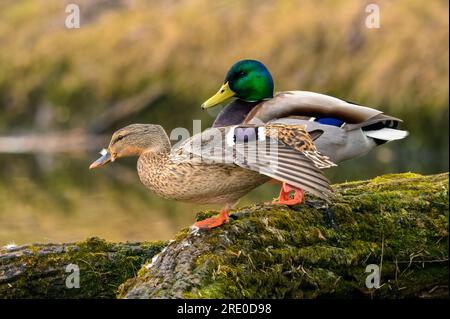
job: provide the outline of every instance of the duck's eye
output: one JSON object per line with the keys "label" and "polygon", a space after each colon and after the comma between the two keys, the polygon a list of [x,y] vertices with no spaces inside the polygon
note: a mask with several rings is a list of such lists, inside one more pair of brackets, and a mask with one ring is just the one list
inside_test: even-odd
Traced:
{"label": "duck's eye", "polygon": [[117,142],[121,140],[126,136],[124,135],[119,135],[118,137],[117,135],[115,142]]}
{"label": "duck's eye", "polygon": [[240,71],[239,73],[239,77],[240,76],[242,77],[246,75],[246,72],[244,71]]}

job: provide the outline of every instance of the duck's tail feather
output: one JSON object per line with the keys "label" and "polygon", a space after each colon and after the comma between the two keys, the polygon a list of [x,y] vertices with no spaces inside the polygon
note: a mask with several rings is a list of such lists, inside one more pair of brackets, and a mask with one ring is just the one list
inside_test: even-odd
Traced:
{"label": "duck's tail feather", "polygon": [[403,139],[409,135],[409,132],[407,131],[390,128],[385,127],[381,129],[377,130],[373,130],[365,131],[364,132],[365,135],[374,139],[386,141],[390,141]]}

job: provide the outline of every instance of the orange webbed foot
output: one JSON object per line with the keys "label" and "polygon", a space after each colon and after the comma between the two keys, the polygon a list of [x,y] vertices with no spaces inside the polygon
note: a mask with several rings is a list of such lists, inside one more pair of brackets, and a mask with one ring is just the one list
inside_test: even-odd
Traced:
{"label": "orange webbed foot", "polygon": [[[289,205],[289,206],[301,204],[303,202],[304,198],[304,192],[302,189],[298,188],[295,187],[285,183],[284,182],[281,188],[279,197],[277,201],[273,201],[272,204],[283,205]],[[290,195],[293,190],[294,194],[293,198],[290,197]]]}
{"label": "orange webbed foot", "polygon": [[192,226],[192,228],[196,229],[209,230],[213,228],[218,227],[228,222],[229,218],[228,211],[228,209],[222,209],[218,215],[214,217],[207,218],[201,221],[195,222]]}

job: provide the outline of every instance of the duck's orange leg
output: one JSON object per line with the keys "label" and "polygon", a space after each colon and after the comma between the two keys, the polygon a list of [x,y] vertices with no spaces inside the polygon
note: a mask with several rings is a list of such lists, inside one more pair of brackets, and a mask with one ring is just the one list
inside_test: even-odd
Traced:
{"label": "duck's orange leg", "polygon": [[214,217],[207,218],[201,221],[194,223],[193,227],[196,227],[200,229],[208,230],[222,225],[229,221],[229,217],[228,213],[230,209],[227,205],[226,207],[222,209],[218,215]]}
{"label": "duck's orange leg", "polygon": [[[297,188],[286,183],[283,183],[280,192],[279,198],[277,201],[273,201],[272,204],[287,205],[296,205],[302,203],[304,199],[304,192],[301,188]],[[290,193],[294,190],[294,194],[293,198],[290,198]]]}

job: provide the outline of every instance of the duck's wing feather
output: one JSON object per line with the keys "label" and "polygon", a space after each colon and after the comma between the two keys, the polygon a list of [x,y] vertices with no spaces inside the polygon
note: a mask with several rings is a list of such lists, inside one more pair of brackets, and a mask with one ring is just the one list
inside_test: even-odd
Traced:
{"label": "duck's wing feather", "polygon": [[[315,195],[325,199],[331,196],[332,192],[328,180],[318,168],[314,164],[310,158],[282,144],[277,144],[275,147],[266,145],[262,141],[255,144],[245,145],[236,145],[236,155],[234,159],[234,163],[239,166],[253,170],[265,175],[299,188],[303,189]],[[265,151],[272,148],[272,151]]]}
{"label": "duck's wing feather", "polygon": [[368,107],[355,104],[330,96],[318,93],[306,91],[287,91],[276,94],[272,99],[262,102],[253,108],[247,115],[243,123],[259,124],[267,122],[271,120],[293,116],[328,117],[332,117],[340,119],[350,124],[360,124],[370,121],[389,120],[402,121],[396,118],[385,115],[381,111]]}
{"label": "duck's wing feather", "polygon": [[173,149],[171,159],[176,162],[189,162],[195,164],[202,164],[209,163],[214,164],[235,165],[258,172],[262,174],[305,190],[322,198],[327,199],[332,193],[329,183],[319,168],[335,166],[328,158],[317,151],[309,134],[300,126],[290,126],[282,124],[269,124],[264,126],[235,126],[211,128],[191,138]]}

